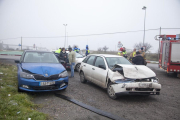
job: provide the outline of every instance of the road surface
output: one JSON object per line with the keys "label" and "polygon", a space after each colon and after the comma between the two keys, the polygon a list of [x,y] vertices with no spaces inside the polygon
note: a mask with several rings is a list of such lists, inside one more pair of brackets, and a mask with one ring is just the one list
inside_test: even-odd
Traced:
{"label": "road surface", "polygon": [[[180,118],[180,79],[172,74],[168,75],[162,70],[157,67],[157,64],[148,64],[148,67],[152,69],[157,75],[160,80],[162,87],[161,94],[156,96],[151,96],[147,97],[141,96],[123,96],[116,100],[113,100],[109,98],[105,90],[97,86],[90,82],[85,83],[87,84],[80,83],[79,75],[75,71],[75,77],[69,79],[69,84],[68,88],[64,91],[58,91],[57,93],[65,95],[77,100],[94,107],[113,114],[124,118],[130,120],[179,120]],[[43,93],[35,93],[35,96],[33,100],[36,104],[40,104],[42,107],[37,110],[48,114],[51,116],[50,119],[55,120],[63,120],[67,119],[72,120],[110,120],[104,117],[85,109],[78,106],[63,99],[56,97],[53,92],[47,92]],[[0,62],[11,64],[16,64],[11,60],[5,60],[1,59]]]}

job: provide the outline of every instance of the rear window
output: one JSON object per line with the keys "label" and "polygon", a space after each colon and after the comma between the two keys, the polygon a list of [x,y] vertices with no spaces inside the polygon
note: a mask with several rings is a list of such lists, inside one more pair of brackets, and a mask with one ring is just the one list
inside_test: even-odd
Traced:
{"label": "rear window", "polygon": [[59,63],[58,59],[57,59],[53,53],[45,52],[26,52],[24,58],[23,62],[26,63]]}

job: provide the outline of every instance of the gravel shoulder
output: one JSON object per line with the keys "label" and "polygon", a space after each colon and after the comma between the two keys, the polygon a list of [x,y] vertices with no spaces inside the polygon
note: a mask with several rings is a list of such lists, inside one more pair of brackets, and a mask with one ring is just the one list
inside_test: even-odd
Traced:
{"label": "gravel shoulder", "polygon": [[[111,113],[118,116],[131,120],[146,120],[150,119],[155,120],[161,120],[180,119],[180,100],[179,102],[180,96],[179,92],[180,90],[180,79],[172,75],[168,75],[162,70],[157,67],[157,64],[147,64],[157,75],[160,80],[162,87],[161,95],[155,96],[143,97],[145,96],[122,96],[117,100],[113,100],[109,98],[105,90],[97,86],[90,82],[85,83],[87,84],[80,83],[79,76],[77,72],[75,74],[75,78],[69,79],[69,85],[66,91],[58,91],[57,93],[65,95],[82,102],[97,108]],[[77,120],[85,120],[83,119],[92,120],[108,120],[108,118],[103,117],[97,114],[80,107],[72,103],[57,97],[55,97],[53,91],[48,93],[40,93],[36,94],[34,101],[35,103],[43,105],[40,111],[51,115],[52,119],[56,119],[58,120],[62,119]]]}

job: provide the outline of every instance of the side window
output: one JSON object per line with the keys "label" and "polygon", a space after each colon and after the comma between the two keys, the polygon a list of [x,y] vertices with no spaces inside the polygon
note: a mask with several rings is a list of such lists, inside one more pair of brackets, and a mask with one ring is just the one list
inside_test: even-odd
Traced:
{"label": "side window", "polygon": [[106,69],[106,66],[103,58],[101,57],[97,57],[96,61],[95,62],[95,66],[97,67]]}
{"label": "side window", "polygon": [[89,56],[91,57],[87,60],[87,64],[93,65],[95,57],[96,56]]}
{"label": "side window", "polygon": [[86,63],[89,57],[89,56],[85,58],[82,62]]}

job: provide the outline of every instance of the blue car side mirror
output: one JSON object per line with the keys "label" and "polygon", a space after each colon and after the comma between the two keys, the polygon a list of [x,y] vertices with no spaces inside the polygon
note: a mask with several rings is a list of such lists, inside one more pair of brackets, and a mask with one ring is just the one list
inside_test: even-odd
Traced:
{"label": "blue car side mirror", "polygon": [[15,63],[20,63],[20,61],[19,60],[15,60]]}

